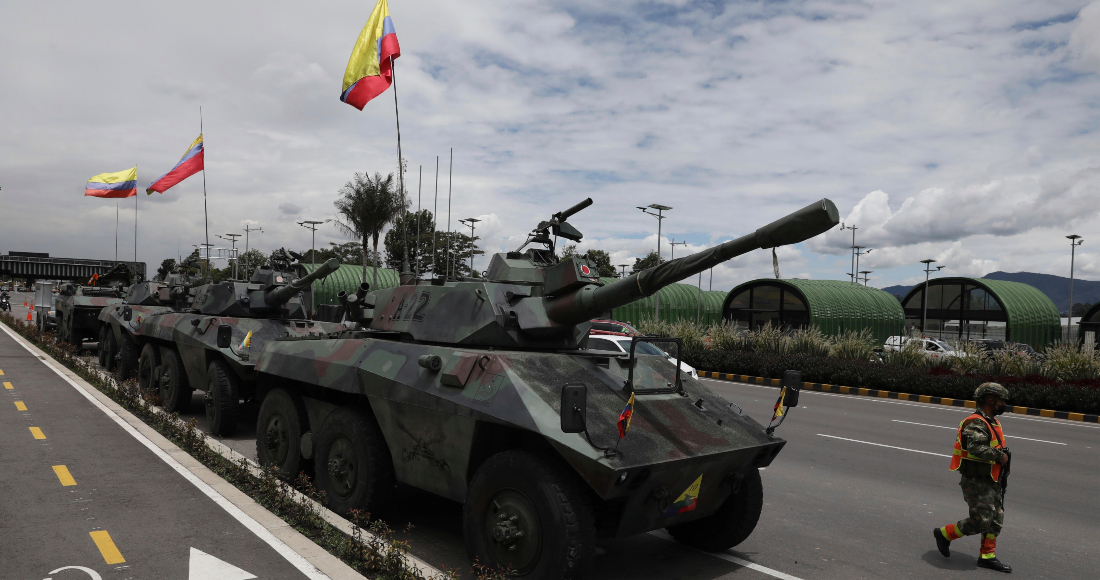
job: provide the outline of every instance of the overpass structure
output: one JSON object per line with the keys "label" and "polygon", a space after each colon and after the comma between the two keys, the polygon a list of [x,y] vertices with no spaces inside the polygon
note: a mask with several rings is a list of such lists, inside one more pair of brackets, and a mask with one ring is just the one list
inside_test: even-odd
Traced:
{"label": "overpass structure", "polygon": [[135,280],[146,280],[146,263],[138,262],[51,257],[47,253],[25,252],[8,252],[8,255],[0,255],[0,275],[26,279],[29,284],[37,280],[86,280],[96,273],[103,274],[118,264],[127,264],[136,276]]}

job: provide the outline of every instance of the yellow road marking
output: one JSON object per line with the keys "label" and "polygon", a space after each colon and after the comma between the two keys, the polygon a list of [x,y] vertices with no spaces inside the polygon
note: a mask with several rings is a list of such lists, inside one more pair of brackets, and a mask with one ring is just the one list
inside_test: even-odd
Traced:
{"label": "yellow road marking", "polygon": [[72,486],[76,485],[76,482],[65,465],[56,465],[52,467],[63,486]]}
{"label": "yellow road marking", "polygon": [[15,405],[18,411],[27,411],[27,408],[23,401],[15,401]]}
{"label": "yellow road marking", "polygon": [[4,374],[4,372],[1,368],[0,370],[0,376],[3,376]]}
{"label": "yellow road marking", "polygon": [[46,437],[42,431],[39,427],[29,427],[29,429],[36,440],[46,439]]}
{"label": "yellow road marking", "polygon": [[10,390],[14,388],[10,382],[4,382],[3,384],[5,388]]}
{"label": "yellow road marking", "polygon": [[124,563],[125,560],[111,538],[108,532],[104,530],[90,532],[91,537],[100,551],[106,563],[111,564]]}

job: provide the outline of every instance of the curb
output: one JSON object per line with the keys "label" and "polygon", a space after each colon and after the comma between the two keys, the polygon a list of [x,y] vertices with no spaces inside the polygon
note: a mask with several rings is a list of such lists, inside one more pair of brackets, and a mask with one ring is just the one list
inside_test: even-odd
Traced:
{"label": "curb", "polygon": [[[806,390],[893,399],[968,408],[976,408],[975,401],[912,394],[872,389],[843,386],[828,384],[804,382],[802,387]],[[1006,411],[1016,414],[1069,420],[1090,423],[1100,423],[1100,415],[1094,415],[1010,405]],[[782,386],[779,379],[698,370],[699,377],[778,387]]]}

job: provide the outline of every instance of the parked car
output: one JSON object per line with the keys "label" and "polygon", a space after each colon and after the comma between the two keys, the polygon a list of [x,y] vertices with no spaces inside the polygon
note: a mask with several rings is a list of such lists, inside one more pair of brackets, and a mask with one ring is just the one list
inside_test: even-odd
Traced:
{"label": "parked car", "polygon": [[975,339],[971,341],[979,346],[983,349],[985,355],[991,357],[995,351],[1008,350],[1017,353],[1023,354],[1035,361],[1041,362],[1046,358],[1041,353],[1037,352],[1034,348],[1027,344],[993,339]]}
{"label": "parked car", "polygon": [[[629,353],[631,341],[631,336],[609,335],[597,335],[591,332],[588,341],[588,350],[596,350]],[[640,354],[664,356],[674,362],[676,358],[652,344],[647,342],[639,342],[636,347],[636,352]],[[698,373],[696,369],[681,360],[680,365],[681,372],[686,373],[698,380]]]}
{"label": "parked car", "polygon": [[966,353],[957,351],[945,342],[941,340],[937,339],[921,337],[922,338],[913,338],[902,336],[891,336],[885,341],[883,350],[888,352],[895,351],[899,351],[907,345],[912,339],[920,342],[920,350],[926,355],[933,358],[958,357],[967,357]]}
{"label": "parked car", "polygon": [[613,320],[603,319],[595,319],[590,321],[591,324],[590,335],[634,336],[639,336],[642,334],[628,323]]}

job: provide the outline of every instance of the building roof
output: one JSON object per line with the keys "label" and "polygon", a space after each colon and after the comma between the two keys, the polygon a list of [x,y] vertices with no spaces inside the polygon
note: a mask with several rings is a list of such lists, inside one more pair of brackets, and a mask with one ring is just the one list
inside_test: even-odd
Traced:
{"label": "building roof", "polygon": [[[315,297],[315,304],[319,305],[328,304],[339,304],[337,297],[338,292],[345,291],[349,294],[355,294],[362,280],[363,270],[362,265],[341,264],[337,271],[329,275],[326,279],[313,282],[312,287]],[[378,287],[371,290],[391,288],[398,286],[400,281],[399,273],[394,269],[378,268]],[[312,272],[315,267],[310,264],[295,264],[306,273]],[[366,271],[366,279],[369,284],[373,282],[373,267],[367,266]]]}
{"label": "building roof", "polygon": [[[702,324],[718,323],[722,317],[722,305],[727,293],[720,291],[701,291],[701,304],[699,288],[693,284],[675,283],[661,289],[658,294],[660,298],[660,319],[666,321],[676,321],[680,320],[695,321],[698,313]],[[654,296],[649,296],[612,310],[611,315],[612,319],[636,324],[645,319],[652,319],[655,307]],[[605,277],[600,280],[606,285],[618,280],[618,278]]]}

